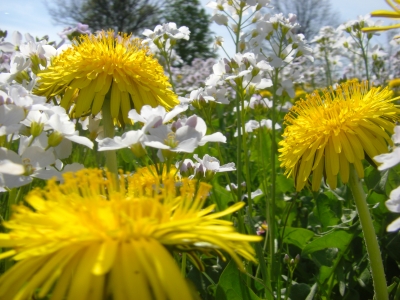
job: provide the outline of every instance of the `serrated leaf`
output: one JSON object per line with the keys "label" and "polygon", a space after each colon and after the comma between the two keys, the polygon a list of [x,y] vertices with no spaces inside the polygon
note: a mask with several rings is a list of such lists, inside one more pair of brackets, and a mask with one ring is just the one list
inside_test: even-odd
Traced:
{"label": "serrated leaf", "polygon": [[244,277],[245,275],[241,273],[234,262],[231,260],[225,269],[222,274],[219,281],[216,293],[216,299],[221,300],[261,300],[245,283]]}

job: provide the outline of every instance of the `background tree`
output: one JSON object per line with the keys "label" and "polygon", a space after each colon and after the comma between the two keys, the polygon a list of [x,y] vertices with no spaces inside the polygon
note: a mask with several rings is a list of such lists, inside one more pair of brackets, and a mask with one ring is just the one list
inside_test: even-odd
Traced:
{"label": "background tree", "polygon": [[282,13],[287,16],[288,13],[294,13],[297,17],[297,21],[301,27],[297,29],[296,33],[302,33],[307,40],[311,40],[318,32],[322,26],[330,26],[337,27],[340,23],[340,15],[332,8],[330,0],[272,0],[271,2],[274,7],[274,13]]}
{"label": "background tree", "polygon": [[170,0],[165,4],[164,13],[164,22],[172,22],[176,23],[178,28],[181,26],[187,26],[190,31],[190,41],[182,40],[178,41],[175,49],[178,54],[186,64],[190,64],[196,58],[213,58],[217,57],[216,53],[211,49],[213,40],[212,33],[210,29],[210,18],[207,14],[204,8],[202,8],[199,0]]}
{"label": "background tree", "polygon": [[94,31],[111,28],[119,32],[123,32],[132,33],[139,36],[145,28],[153,28],[160,23],[162,7],[163,1],[151,0],[56,0],[46,3],[49,13],[54,21],[59,24],[74,25],[79,22],[86,24]]}

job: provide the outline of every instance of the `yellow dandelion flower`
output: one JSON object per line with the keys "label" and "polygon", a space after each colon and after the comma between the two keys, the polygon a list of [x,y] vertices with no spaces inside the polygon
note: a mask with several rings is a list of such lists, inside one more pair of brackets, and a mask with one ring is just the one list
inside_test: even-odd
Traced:
{"label": "yellow dandelion flower", "polygon": [[256,236],[248,236],[235,232],[232,222],[217,219],[241,208],[243,204],[239,203],[221,212],[213,213],[214,205],[202,209],[211,186],[201,183],[196,193],[193,181],[185,180],[177,187],[175,180],[166,178],[162,185],[156,185],[138,180],[138,174],[121,176],[117,187],[110,174],[104,179],[102,171],[95,169],[66,174],[64,183],[59,185],[50,180],[45,188],[32,191],[25,197],[29,207],[22,205],[16,206],[11,220],[3,224],[10,232],[0,234],[0,247],[12,249],[0,254],[0,258],[12,257],[17,263],[0,278],[0,298],[9,300],[40,298],[50,295],[51,300],[66,299],[82,300],[113,299],[117,300],[136,299],[167,299],[176,300],[194,298],[170,251],[186,252],[198,268],[203,268],[198,253],[216,254],[225,260],[223,252],[228,253],[243,270],[243,266],[240,257],[254,261],[254,252],[249,243],[261,240]]}
{"label": "yellow dandelion flower", "polygon": [[129,123],[128,112],[134,107],[138,112],[144,104],[150,105],[154,107],[161,105],[168,109],[178,104],[177,95],[170,90],[170,85],[162,67],[154,57],[148,53],[149,49],[141,44],[141,40],[137,38],[133,39],[130,35],[125,34],[115,37],[114,32],[111,30],[106,32],[102,32],[97,35],[84,35],[70,47],[54,58],[48,68],[38,73],[39,79],[35,93],[49,98],[57,95],[61,96],[61,106],[68,110],[74,104],[72,113],[75,118],[90,113],[95,115],[101,111],[106,97],[110,97],[111,116],[123,123]]}
{"label": "yellow dandelion flower", "polygon": [[343,183],[347,183],[349,179],[349,164],[353,164],[360,178],[364,176],[362,161],[366,157],[371,159],[377,155],[388,151],[387,144],[393,144],[390,137],[394,130],[395,121],[400,120],[399,114],[400,110],[393,104],[392,91],[388,88],[371,88],[369,91],[367,82],[358,83],[353,81],[342,84],[335,89],[331,88],[322,91],[321,94],[317,91],[306,96],[306,100],[301,100],[296,103],[285,117],[286,128],[283,134],[284,139],[280,143],[280,156],[281,166],[286,169],[285,174],[294,177],[297,192],[301,190],[305,185],[311,173],[312,175],[312,190],[318,191],[323,174],[332,189],[336,188],[338,173]]}

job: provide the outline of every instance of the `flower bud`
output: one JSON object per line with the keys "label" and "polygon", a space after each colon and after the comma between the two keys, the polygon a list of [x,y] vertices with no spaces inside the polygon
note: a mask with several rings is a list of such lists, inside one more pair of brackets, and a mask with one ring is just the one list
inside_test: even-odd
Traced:
{"label": "flower bud", "polygon": [[37,137],[38,136],[42,133],[44,125],[44,123],[38,123],[34,121],[34,122],[31,123],[30,132],[30,133],[33,137]]}
{"label": "flower bud", "polygon": [[300,259],[300,255],[298,254],[297,254],[294,260],[295,265],[297,265],[299,263]]}
{"label": "flower bud", "polygon": [[251,72],[252,76],[254,77],[259,74],[260,70],[258,67],[254,67]]}
{"label": "flower bud", "polygon": [[51,147],[55,147],[59,145],[63,139],[63,138],[62,134],[56,131],[53,131],[48,137],[48,145]]}
{"label": "flower bud", "polygon": [[285,264],[288,264],[290,260],[289,256],[287,255],[289,254],[285,254],[283,261]]}
{"label": "flower bud", "polygon": [[147,154],[146,150],[145,149],[142,145],[141,143],[135,143],[137,144],[133,144],[130,149],[131,149],[132,153],[138,158],[141,158]]}

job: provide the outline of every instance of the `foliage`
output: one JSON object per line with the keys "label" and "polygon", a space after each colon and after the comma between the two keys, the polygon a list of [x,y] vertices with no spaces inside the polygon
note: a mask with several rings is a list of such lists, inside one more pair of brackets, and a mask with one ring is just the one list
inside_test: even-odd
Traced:
{"label": "foliage", "polygon": [[[389,86],[391,99],[397,106],[400,83],[400,52],[398,39],[387,45],[372,46],[374,35],[361,30],[375,25],[366,16],[335,27],[312,26],[319,30],[310,45],[298,31],[308,23],[299,16],[264,14],[269,1],[257,0],[244,2],[219,0],[209,3],[215,10],[212,19],[229,31],[238,50],[235,55],[218,60],[202,60],[197,56],[201,45],[192,43],[198,28],[209,24],[205,19],[195,26],[194,16],[204,12],[197,9],[198,0],[185,7],[186,1],[172,1],[167,4],[179,7],[166,16],[168,23],[147,32],[146,42],[162,64],[181,103],[168,112],[162,107],[153,108],[146,106],[142,111],[130,110],[123,127],[120,121],[105,123],[106,114],[91,116],[89,109],[79,118],[74,118],[74,103],[69,111],[60,112],[59,102],[69,90],[64,87],[50,93],[46,99],[32,93],[33,84],[37,79],[37,71],[48,67],[56,51],[43,40],[28,39],[11,49],[4,36],[0,37],[2,53],[2,71],[0,97],[1,120],[0,128],[0,215],[6,221],[11,218],[14,204],[30,206],[25,197],[32,189],[44,186],[50,177],[55,176],[61,181],[63,172],[77,168],[108,168],[109,157],[102,152],[115,155],[116,168],[128,173],[137,173],[147,167],[159,184],[164,173],[195,182],[193,190],[200,191],[204,182],[211,185],[205,203],[222,224],[227,224],[252,241],[249,251],[257,263],[249,257],[239,258],[235,255],[241,243],[225,245],[214,239],[220,232],[208,223],[211,234],[205,240],[184,222],[178,223],[188,229],[187,235],[197,240],[189,245],[186,235],[178,249],[170,245],[164,247],[172,254],[175,250],[174,261],[193,292],[193,299],[290,299],[294,300],[373,299],[376,291],[371,273],[371,261],[365,242],[365,234],[353,187],[340,180],[335,188],[329,185],[325,171],[313,192],[310,177],[306,178],[304,188],[296,190],[297,175],[302,164],[287,177],[279,158],[288,112],[300,100],[321,94],[321,89],[348,81],[355,82],[369,79],[365,89]],[[397,220],[399,215],[390,210],[388,200],[396,202],[392,193],[400,186],[400,164],[385,169],[361,147],[361,156],[365,157],[359,165],[365,176],[359,181],[367,210],[371,216],[375,240],[379,243],[389,299],[400,299],[400,231],[388,231],[388,226]],[[381,144],[370,138],[377,132],[381,133],[380,142],[385,142],[381,155],[391,156],[399,148],[400,128],[391,121],[360,135],[373,145]],[[122,106],[134,96],[148,100],[146,93],[151,86],[146,83],[139,91],[114,102]],[[174,50],[189,64],[180,68],[172,68]],[[1,273],[13,267],[13,260],[1,260]],[[66,83],[85,89],[87,80]],[[86,78],[98,78],[83,63],[82,72],[89,72]],[[115,75],[123,90],[125,80],[118,80],[122,70],[115,69]],[[111,127],[116,133],[104,135],[105,126]],[[314,119],[315,129],[326,119]],[[137,80],[144,78],[125,68]],[[1,238],[9,235],[3,225]],[[188,31],[180,26],[188,26],[191,33],[187,43]],[[349,111],[337,109],[341,117]],[[192,7],[194,12],[178,14]],[[145,192],[152,193],[153,186],[149,185]],[[301,148],[296,144],[291,151],[296,152]],[[161,194],[158,190],[153,196],[158,200]],[[11,255],[2,249],[1,257]],[[178,51],[189,45],[187,53]],[[258,243],[255,235],[262,236],[263,240]],[[215,44],[223,47],[221,39]],[[334,151],[341,148],[331,144]],[[210,47],[208,39],[202,42]],[[104,193],[114,194],[108,188]]]}
{"label": "foliage", "polygon": [[340,22],[340,17],[336,11],[332,7],[330,0],[300,0],[302,1],[294,0],[274,0],[271,2],[274,7],[274,12],[278,13],[282,13],[285,15],[292,13],[296,15],[297,21],[302,26],[296,29],[296,33],[304,34],[307,39],[311,40],[314,36],[318,34],[319,29],[324,26],[338,26]]}
{"label": "foliage", "polygon": [[179,40],[174,48],[185,64],[191,65],[194,59],[198,58],[203,59],[212,58],[216,58],[216,53],[211,49],[212,37],[212,33],[210,30],[210,18],[206,13],[205,9],[200,6],[200,1],[196,0],[171,0],[166,1],[163,18],[167,21],[172,20],[179,26],[186,26],[190,28],[190,41]]}
{"label": "foliage", "polygon": [[50,3],[46,3],[49,12],[55,22],[70,25],[74,25],[78,23],[88,24],[93,31],[112,29],[118,32],[132,33],[138,35],[146,28],[151,28],[160,22],[160,16],[162,2],[149,0],[58,0]]}

